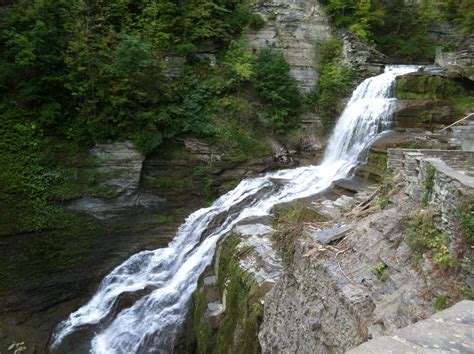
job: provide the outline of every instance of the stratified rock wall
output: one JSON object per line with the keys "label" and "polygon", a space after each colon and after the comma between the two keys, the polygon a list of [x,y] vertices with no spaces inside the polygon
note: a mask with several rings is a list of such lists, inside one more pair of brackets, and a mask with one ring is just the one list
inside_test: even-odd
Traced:
{"label": "stratified rock wall", "polygon": [[447,72],[453,76],[458,76],[467,78],[472,81],[474,81],[474,35],[471,35],[462,41],[462,42],[456,50],[452,51],[443,51],[440,47],[436,53],[435,63],[444,68]]}
{"label": "stratified rock wall", "polygon": [[272,44],[281,50],[290,66],[290,73],[296,80],[301,91],[308,92],[313,88],[319,76],[315,70],[316,59],[315,42],[329,39],[332,35],[328,17],[320,3],[314,0],[309,1],[301,0],[288,1],[284,0],[271,0],[256,3],[253,8],[253,12],[262,16],[266,23],[262,29],[250,32],[248,38],[251,49],[260,49]]}
{"label": "stratified rock wall", "polygon": [[[395,206],[354,222],[343,240],[333,245],[322,244],[310,235],[297,244],[292,264],[265,298],[264,319],[259,336],[260,342],[264,353],[341,353],[358,344],[392,329],[404,326],[425,316],[430,311],[416,293],[423,285],[423,281],[410,266],[410,254],[403,240],[402,220],[415,208],[414,202],[402,194],[394,198]],[[378,273],[373,269],[379,269]]]}

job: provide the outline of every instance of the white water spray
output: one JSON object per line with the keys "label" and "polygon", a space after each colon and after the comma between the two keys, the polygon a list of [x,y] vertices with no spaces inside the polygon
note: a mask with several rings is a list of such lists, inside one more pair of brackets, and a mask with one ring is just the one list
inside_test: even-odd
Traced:
{"label": "white water spray", "polygon": [[[245,179],[234,189],[216,200],[210,207],[201,209],[191,214],[181,226],[172,242],[165,248],[137,253],[116,268],[104,278],[92,299],[59,324],[53,336],[53,349],[75,331],[88,326],[96,326],[96,334],[91,343],[90,349],[91,353],[129,353],[172,352],[177,335],[185,319],[190,299],[200,275],[211,262],[218,239],[229,232],[236,223],[248,217],[269,215],[274,205],[317,194],[330,187],[333,181],[346,177],[357,163],[361,153],[368,148],[378,134],[389,126],[395,100],[390,95],[396,76],[416,71],[419,67],[409,66],[388,66],[383,74],[367,79],[357,87],[339,120],[330,139],[325,157],[319,166],[309,166],[269,173],[257,178]],[[150,290],[130,307],[122,310],[113,318],[114,307],[121,295],[144,290]],[[212,224],[218,218],[223,222]]]}

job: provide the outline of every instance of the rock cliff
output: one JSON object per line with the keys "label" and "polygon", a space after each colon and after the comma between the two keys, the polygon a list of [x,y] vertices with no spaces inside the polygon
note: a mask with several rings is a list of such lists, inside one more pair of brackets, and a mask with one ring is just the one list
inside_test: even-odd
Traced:
{"label": "rock cliff", "polygon": [[265,21],[264,27],[256,31],[250,31],[248,38],[251,48],[258,49],[273,44],[278,48],[280,48],[291,68],[290,74],[297,80],[300,90],[308,93],[314,86],[319,76],[315,70],[316,61],[315,42],[328,40],[332,35],[328,17],[319,1],[310,1],[298,0],[290,2],[283,0],[270,0],[272,1],[259,2],[253,5],[252,11],[262,17]]}

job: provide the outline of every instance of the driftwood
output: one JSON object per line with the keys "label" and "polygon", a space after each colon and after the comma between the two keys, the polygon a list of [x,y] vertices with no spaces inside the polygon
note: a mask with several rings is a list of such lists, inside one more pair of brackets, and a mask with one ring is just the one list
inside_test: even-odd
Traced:
{"label": "driftwood", "polygon": [[370,196],[360,203],[348,213],[347,212],[346,216],[356,216],[360,214],[363,211],[367,209],[371,206],[373,200],[380,190],[381,186],[380,185]]}

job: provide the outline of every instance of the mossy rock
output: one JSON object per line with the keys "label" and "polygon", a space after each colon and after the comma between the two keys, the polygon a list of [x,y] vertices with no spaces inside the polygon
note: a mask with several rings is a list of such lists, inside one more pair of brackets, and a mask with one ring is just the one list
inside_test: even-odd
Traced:
{"label": "mossy rock", "polygon": [[[188,333],[188,351],[200,353],[260,353],[261,349],[258,340],[257,335],[263,316],[263,305],[259,302],[270,289],[269,284],[258,285],[253,276],[240,268],[239,261],[249,250],[237,249],[238,238],[232,235],[222,241],[220,256],[218,257],[219,267],[218,277],[216,286],[206,287],[203,283],[203,276],[201,276],[198,287],[193,296],[193,309],[190,327]],[[218,299],[222,299],[224,291],[226,295],[226,311],[216,318],[210,318],[207,311],[209,302]],[[214,294],[218,290],[220,294]]]}
{"label": "mossy rock", "polygon": [[399,99],[432,99],[436,100],[443,99],[448,99],[454,97],[458,97],[469,96],[469,92],[459,80],[457,80],[435,75],[429,75],[416,73],[414,74],[404,75],[397,80],[396,89],[396,97]]}

